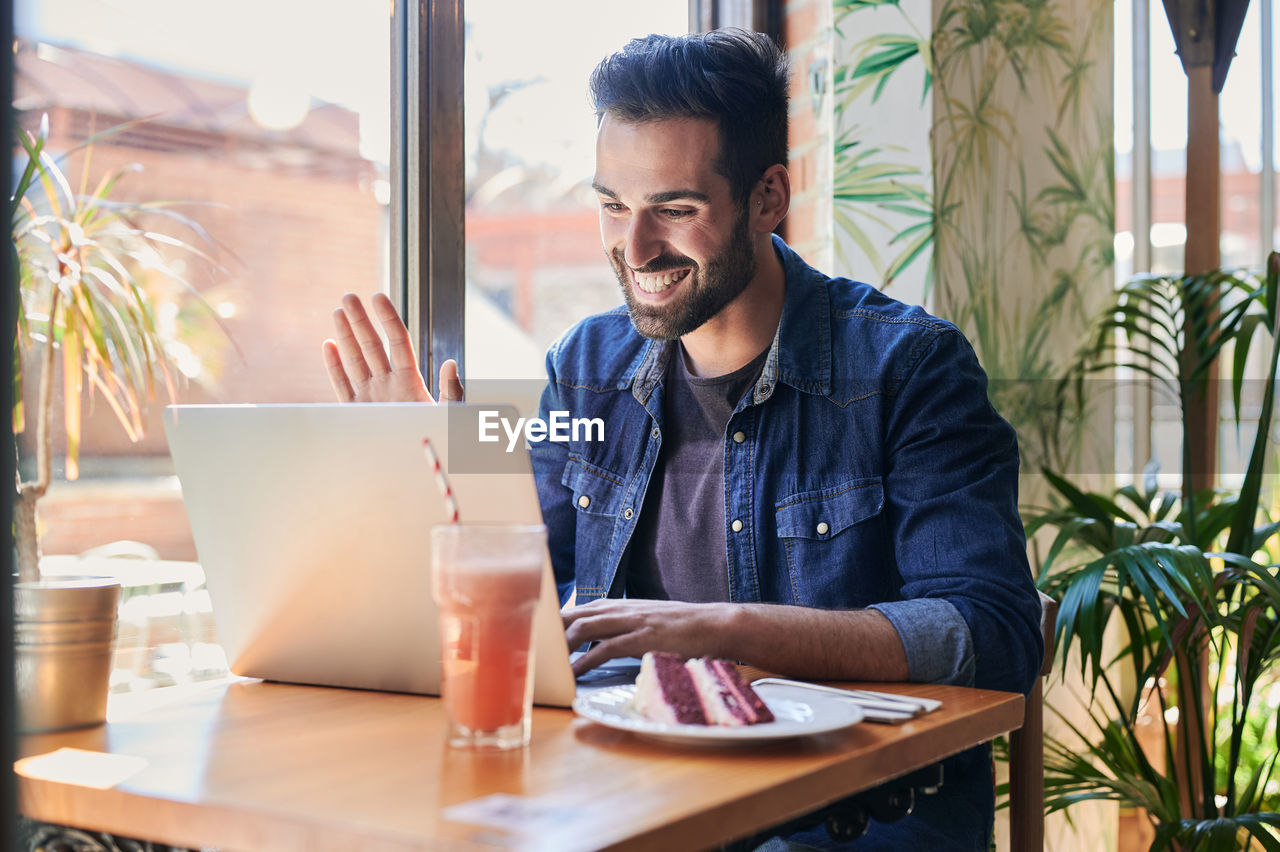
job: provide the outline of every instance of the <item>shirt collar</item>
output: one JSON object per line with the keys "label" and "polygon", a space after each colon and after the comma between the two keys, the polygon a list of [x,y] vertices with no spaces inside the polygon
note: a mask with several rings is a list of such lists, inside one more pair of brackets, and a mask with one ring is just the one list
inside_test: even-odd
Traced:
{"label": "shirt collar", "polygon": [[778,236],[773,235],[774,246],[783,264],[786,283],[784,306],[778,329],[755,394],[757,404],[768,398],[777,383],[782,382],[807,393],[826,395],[831,392],[831,308],[827,276],[811,267]]}

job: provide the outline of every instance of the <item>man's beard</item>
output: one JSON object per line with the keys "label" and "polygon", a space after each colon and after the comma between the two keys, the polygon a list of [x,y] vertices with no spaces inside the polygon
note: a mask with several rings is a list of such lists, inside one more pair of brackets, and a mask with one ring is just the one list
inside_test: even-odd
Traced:
{"label": "man's beard", "polygon": [[653,305],[640,303],[634,294],[631,272],[624,259],[621,247],[612,250],[610,258],[621,286],[632,323],[638,332],[648,338],[660,340],[677,339],[695,330],[720,312],[742,292],[755,274],[757,266],[748,228],[748,217],[745,210],[738,220],[724,249],[701,268],[687,257],[665,254],[634,271],[644,274],[653,274],[669,270],[691,268],[685,279],[676,285],[685,291],[669,304]]}

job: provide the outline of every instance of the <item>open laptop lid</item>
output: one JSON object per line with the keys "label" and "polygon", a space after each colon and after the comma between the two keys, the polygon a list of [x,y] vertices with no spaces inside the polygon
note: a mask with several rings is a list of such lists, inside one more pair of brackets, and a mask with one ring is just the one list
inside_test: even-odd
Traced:
{"label": "open laptop lid", "polygon": [[[205,572],[220,641],[235,674],[298,683],[439,695],[441,678],[437,618],[430,588],[429,527],[445,520],[444,504],[423,454],[422,440],[429,437],[448,473],[464,523],[542,523],[529,457],[522,442],[477,442],[481,411],[516,420],[515,410],[498,406],[399,404],[282,404],[166,407],[164,423],[198,554]],[[549,560],[535,622],[535,703],[556,706],[570,705],[576,693]]]}

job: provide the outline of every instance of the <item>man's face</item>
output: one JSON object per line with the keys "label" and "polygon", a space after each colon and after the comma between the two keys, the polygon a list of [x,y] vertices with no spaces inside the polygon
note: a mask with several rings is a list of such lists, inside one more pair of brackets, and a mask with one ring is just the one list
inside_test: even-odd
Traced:
{"label": "man's face", "polygon": [[641,334],[654,339],[675,339],[698,329],[737,297],[757,272],[746,209],[734,203],[728,180],[713,169],[719,150],[718,128],[711,120],[679,119],[640,123],[626,123],[605,115],[597,136],[597,168],[593,184],[599,199],[602,240],[618,278],[633,324]]}

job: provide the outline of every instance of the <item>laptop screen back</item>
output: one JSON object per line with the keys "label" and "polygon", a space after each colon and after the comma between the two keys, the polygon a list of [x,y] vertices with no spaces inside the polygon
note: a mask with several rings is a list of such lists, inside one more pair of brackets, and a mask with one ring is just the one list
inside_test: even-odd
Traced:
{"label": "laptop screen back", "polygon": [[[429,437],[449,476],[463,523],[542,523],[527,450],[501,442],[476,444],[477,406],[405,404],[290,404],[280,405],[171,406],[165,410],[165,428],[213,606],[219,636],[234,674],[288,682],[432,694],[440,690],[440,656],[436,612],[430,593],[429,527],[445,520],[444,503],[421,447]],[[535,703],[568,707],[575,691],[550,565],[547,561],[535,627]],[[515,411],[484,405],[514,419]]]}

